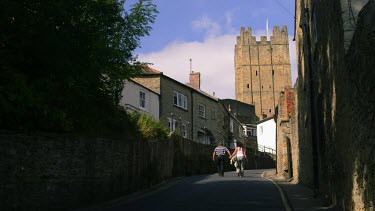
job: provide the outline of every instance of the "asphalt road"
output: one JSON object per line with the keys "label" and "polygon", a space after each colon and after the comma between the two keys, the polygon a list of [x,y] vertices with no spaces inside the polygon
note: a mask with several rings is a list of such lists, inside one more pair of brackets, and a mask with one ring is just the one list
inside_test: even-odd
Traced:
{"label": "asphalt road", "polygon": [[276,186],[270,181],[261,177],[263,170],[245,170],[245,177],[237,177],[235,172],[226,172],[224,177],[221,177],[216,174],[212,175],[203,175],[184,178],[157,190],[134,198],[121,201],[101,209],[102,210],[121,211],[119,210],[140,211],[155,211],[159,210],[172,211],[180,210],[184,211],[211,210],[217,211],[224,210],[228,211],[229,209],[238,211],[249,210],[284,210],[283,202],[281,198],[280,193]]}

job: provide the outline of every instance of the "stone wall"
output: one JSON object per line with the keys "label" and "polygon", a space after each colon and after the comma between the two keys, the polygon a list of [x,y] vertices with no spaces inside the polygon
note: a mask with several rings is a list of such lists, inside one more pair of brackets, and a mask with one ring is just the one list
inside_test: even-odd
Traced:
{"label": "stone wall", "polygon": [[51,134],[28,135],[24,134],[0,133],[0,192],[1,210],[62,210],[79,207],[110,199],[150,187],[171,177],[215,172],[216,168],[211,159],[213,147],[185,140],[178,139],[171,141],[136,141],[66,136]]}
{"label": "stone wall", "polygon": [[351,43],[346,52],[347,40],[344,33],[344,24],[342,18],[342,1],[320,1],[298,0],[296,11],[296,41],[299,72],[298,87],[298,111],[294,112],[293,121],[298,120],[298,125],[292,124],[298,140],[298,182],[308,185],[314,189],[316,194],[323,194],[335,206],[340,210],[373,210],[375,201],[375,163],[374,159],[375,149],[374,115],[375,107],[374,95],[375,85],[375,59],[375,2],[370,0],[359,14]]}
{"label": "stone wall", "polygon": [[290,118],[295,105],[295,90],[287,86],[284,90],[280,93],[278,101],[278,110],[276,116],[276,123],[277,135],[276,140],[277,146],[277,176],[288,178],[293,176],[292,161],[293,157],[292,148],[292,136],[291,123]]}
{"label": "stone wall", "polygon": [[[95,138],[56,134],[22,134],[0,131],[0,210],[65,210],[83,207],[119,197],[130,193],[149,188],[161,182],[177,176],[186,176],[200,174],[216,173],[216,167],[212,159],[213,146],[201,144],[174,136],[173,140],[153,141]],[[247,168],[271,168],[275,165],[269,157],[248,150],[249,161]],[[224,166],[226,171],[234,170],[234,167],[229,165],[228,158]]]}

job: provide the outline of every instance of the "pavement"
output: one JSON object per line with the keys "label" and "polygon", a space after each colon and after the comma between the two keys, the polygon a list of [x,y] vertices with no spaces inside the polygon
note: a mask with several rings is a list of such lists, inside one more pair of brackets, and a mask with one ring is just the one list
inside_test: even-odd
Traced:
{"label": "pavement", "polygon": [[336,211],[336,209],[327,205],[326,201],[322,195],[314,196],[314,191],[309,188],[299,184],[290,179],[281,178],[276,175],[275,169],[270,170],[266,171],[262,174],[262,177],[266,178],[272,181],[278,188],[280,192],[284,205],[286,211],[309,210],[325,210]]}

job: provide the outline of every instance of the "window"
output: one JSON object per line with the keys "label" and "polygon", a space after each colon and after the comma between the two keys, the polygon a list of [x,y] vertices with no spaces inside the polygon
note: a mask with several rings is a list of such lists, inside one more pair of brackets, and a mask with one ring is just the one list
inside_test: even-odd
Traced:
{"label": "window", "polygon": [[173,119],[173,123],[171,118],[168,118],[168,123],[169,131],[171,132],[175,131],[176,127],[176,121],[177,123],[176,119]]}
{"label": "window", "polygon": [[144,91],[140,91],[140,99],[139,103],[140,103],[139,107],[143,109],[147,108],[146,107],[146,93]]}
{"label": "window", "polygon": [[245,135],[249,137],[250,136],[256,137],[257,136],[256,133],[256,129],[252,128],[247,128],[247,130],[243,132],[247,133]]}
{"label": "window", "polygon": [[216,119],[216,110],[217,109],[213,108],[211,110],[211,119]]}
{"label": "window", "polygon": [[187,128],[185,124],[182,124],[181,129],[182,137],[187,138]]}
{"label": "window", "polygon": [[246,136],[249,136],[247,137],[251,136],[252,136],[252,135],[251,131],[247,130],[246,132]]}
{"label": "window", "polygon": [[173,92],[173,104],[177,106],[187,110],[187,98],[186,96],[182,94],[177,92]]}
{"label": "window", "polygon": [[199,117],[205,118],[205,106],[203,104],[199,104],[199,110],[198,108],[199,112]]}
{"label": "window", "polygon": [[210,144],[210,140],[208,136],[204,133],[200,131],[199,130],[197,134],[198,142],[201,143],[206,144]]}

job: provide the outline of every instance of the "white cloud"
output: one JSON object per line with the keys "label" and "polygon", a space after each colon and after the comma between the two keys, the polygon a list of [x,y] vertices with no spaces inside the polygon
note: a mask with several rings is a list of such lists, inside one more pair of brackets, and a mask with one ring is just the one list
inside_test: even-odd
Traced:
{"label": "white cloud", "polygon": [[233,26],[232,24],[234,15],[235,15],[235,13],[239,11],[239,8],[235,8],[231,10],[225,12],[225,21],[226,19],[225,27],[226,33],[236,33],[237,31]]}
{"label": "white cloud", "polygon": [[[152,67],[162,72],[166,75],[184,84],[189,81],[190,64],[189,59],[192,58],[192,70],[197,71],[201,73],[201,89],[206,92],[211,94],[215,91],[215,96],[222,99],[228,98],[235,99],[234,49],[236,42],[236,38],[239,34],[226,34],[228,35],[214,36],[209,36],[202,42],[175,42],[171,43],[163,49],[157,52],[139,55],[139,60],[150,62],[154,64]],[[292,83],[294,84],[296,76],[295,54],[295,45],[291,37],[289,38],[292,72]],[[265,35],[265,30],[260,30],[255,32],[253,36],[257,36],[257,40],[260,40],[260,35]],[[203,27],[208,25],[202,24]]]}
{"label": "white cloud", "polygon": [[190,64],[189,59],[192,58],[192,70],[201,72],[201,89],[206,92],[211,94],[215,91],[215,96],[222,98],[235,98],[234,83],[234,47],[236,39],[236,35],[223,35],[225,36],[220,36],[208,38],[203,42],[190,42],[172,43],[165,48],[158,52],[146,54],[139,54],[139,60],[154,63],[153,68],[163,72],[166,75],[182,83],[185,83],[189,81]]}
{"label": "white cloud", "polygon": [[204,16],[197,20],[193,20],[192,25],[193,29],[202,30],[206,31],[206,36],[209,37],[214,37],[220,34],[221,30],[221,26],[216,22],[212,20],[206,16]]}

